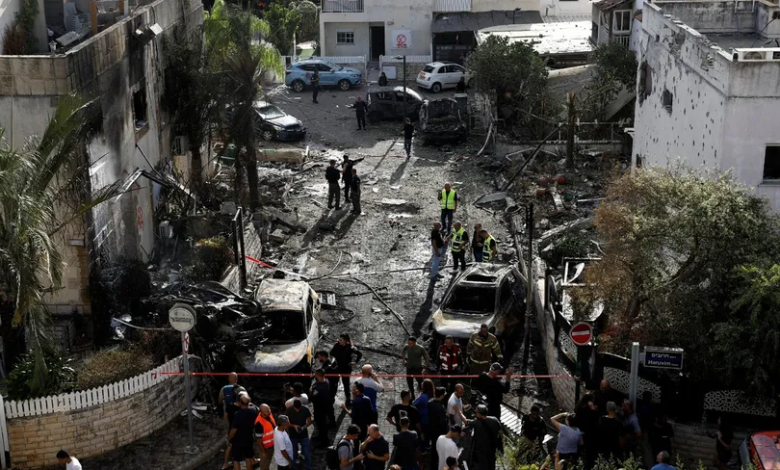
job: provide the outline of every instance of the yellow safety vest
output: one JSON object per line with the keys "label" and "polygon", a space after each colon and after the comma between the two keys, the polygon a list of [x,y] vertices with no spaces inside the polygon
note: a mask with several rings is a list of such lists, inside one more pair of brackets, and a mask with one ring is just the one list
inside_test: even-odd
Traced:
{"label": "yellow safety vest", "polygon": [[462,228],[457,231],[453,232],[452,237],[452,245],[451,250],[453,253],[457,253],[461,251],[463,242],[462,239],[465,232],[463,228]]}
{"label": "yellow safety vest", "polygon": [[448,195],[445,189],[442,189],[441,196],[441,209],[446,209],[455,210],[455,190],[451,189]]}
{"label": "yellow safety vest", "polygon": [[493,258],[492,248],[496,241],[489,235],[487,239],[484,240],[483,249],[482,262],[492,262]]}

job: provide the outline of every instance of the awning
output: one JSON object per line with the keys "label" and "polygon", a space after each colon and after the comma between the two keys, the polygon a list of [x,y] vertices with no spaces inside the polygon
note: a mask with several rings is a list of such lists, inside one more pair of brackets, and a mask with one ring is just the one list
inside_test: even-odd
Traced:
{"label": "awning", "polygon": [[628,3],[632,0],[597,0],[590,2],[598,8],[603,11],[609,10],[626,3]]}
{"label": "awning", "polygon": [[438,33],[472,31],[477,31],[485,28],[502,25],[543,23],[543,21],[538,11],[491,11],[487,12],[470,13],[466,12],[462,13],[450,13],[438,14],[432,24],[431,30],[434,34]]}
{"label": "awning", "polygon": [[492,35],[504,37],[508,39],[510,43],[520,41],[531,44],[535,51],[543,56],[550,56],[564,54],[588,54],[593,51],[593,46],[590,40],[592,23],[588,21],[581,22],[566,22],[517,25],[510,25],[488,28],[478,31],[477,38],[480,43]]}

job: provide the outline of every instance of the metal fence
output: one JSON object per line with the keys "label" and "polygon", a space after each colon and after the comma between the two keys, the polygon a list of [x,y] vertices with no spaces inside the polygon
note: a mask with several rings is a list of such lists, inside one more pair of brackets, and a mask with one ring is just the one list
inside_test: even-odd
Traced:
{"label": "metal fence", "polygon": [[[364,76],[364,80],[366,79],[368,71],[366,57],[364,56],[314,56],[303,59],[301,59],[295,56],[282,56],[285,69],[293,64],[302,60],[318,60],[339,65],[348,65],[360,69]],[[280,77],[274,74],[270,74],[265,78],[272,83],[284,83],[284,74]]]}
{"label": "metal fence", "polygon": [[364,0],[323,0],[322,5],[322,13],[360,13],[364,11]]}

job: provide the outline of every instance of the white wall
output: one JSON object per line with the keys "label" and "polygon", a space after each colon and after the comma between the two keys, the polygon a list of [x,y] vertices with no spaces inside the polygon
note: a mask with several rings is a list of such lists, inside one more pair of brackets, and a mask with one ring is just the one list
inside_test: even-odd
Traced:
{"label": "white wall", "polygon": [[[471,12],[507,11],[512,11],[518,7],[523,11],[539,11],[540,7],[540,0],[472,0],[472,5]],[[560,3],[580,4],[584,4],[589,10],[589,4],[587,0],[577,0],[573,1],[565,1]],[[550,2],[554,1],[558,4],[557,0],[549,0]]]}
{"label": "white wall", "polygon": [[[580,17],[590,17],[592,4],[587,0],[566,1],[556,0],[541,0],[538,10],[542,16],[547,16],[566,15]],[[515,7],[505,8],[512,11]],[[528,11],[533,9],[529,6]],[[512,2],[508,2],[511,6]],[[580,18],[576,18],[576,20],[580,20]]]}
{"label": "white wall", "polygon": [[[324,48],[323,55],[332,56],[364,56],[369,57],[370,52],[369,23],[343,23],[324,23],[324,35],[325,41],[321,44]],[[354,31],[355,42],[351,45],[341,45],[337,44],[337,31]]]}

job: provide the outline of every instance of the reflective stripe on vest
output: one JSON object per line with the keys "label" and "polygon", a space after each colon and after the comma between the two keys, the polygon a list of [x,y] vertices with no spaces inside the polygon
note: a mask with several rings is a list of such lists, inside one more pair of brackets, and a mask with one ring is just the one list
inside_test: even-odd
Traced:
{"label": "reflective stripe on vest", "polygon": [[487,239],[483,243],[483,249],[482,262],[489,262],[493,260],[492,248],[495,243],[494,239],[489,235]]}
{"label": "reflective stripe on vest", "polygon": [[[439,357],[441,366],[441,370],[446,371],[453,371],[457,369],[459,362],[460,349],[458,345],[454,345],[451,352],[447,350],[446,346],[442,346],[439,351]],[[453,364],[450,367],[450,362]]]}
{"label": "reflective stripe on vest", "polygon": [[270,416],[270,421],[261,415],[258,416],[255,423],[261,423],[263,429],[263,433],[260,439],[262,439],[262,444],[264,448],[269,448],[274,446],[274,430],[276,426],[275,421],[272,414]]}
{"label": "reflective stripe on vest", "polygon": [[463,243],[462,239],[465,232],[463,228],[462,228],[452,234],[452,246],[451,250],[454,254],[460,252],[463,248]]}
{"label": "reflective stripe on vest", "polygon": [[441,209],[446,209],[455,210],[455,190],[451,189],[448,194],[446,190],[442,188],[441,197]]}

